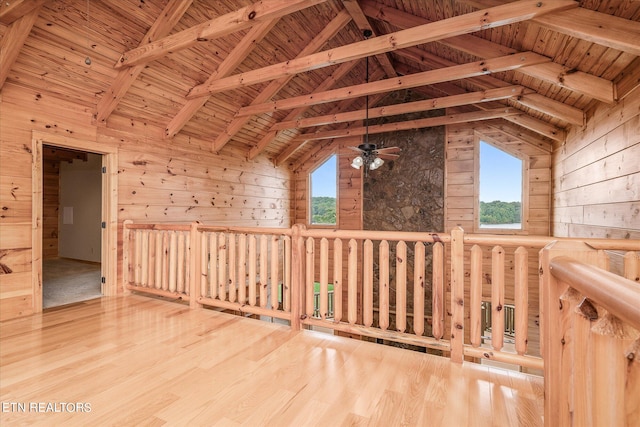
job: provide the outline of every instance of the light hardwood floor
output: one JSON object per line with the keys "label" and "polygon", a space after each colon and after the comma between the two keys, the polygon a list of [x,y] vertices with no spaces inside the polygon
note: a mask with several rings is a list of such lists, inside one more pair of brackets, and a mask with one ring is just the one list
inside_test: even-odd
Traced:
{"label": "light hardwood floor", "polygon": [[[385,426],[542,426],[543,388],[542,379],[516,372],[472,364],[456,365],[444,358],[311,331],[291,332],[288,327],[208,310],[190,310],[186,306],[141,296],[104,298],[49,310],[40,315],[0,323],[0,425],[197,425],[302,426],[376,425]],[[80,407],[86,412],[67,412]]]}

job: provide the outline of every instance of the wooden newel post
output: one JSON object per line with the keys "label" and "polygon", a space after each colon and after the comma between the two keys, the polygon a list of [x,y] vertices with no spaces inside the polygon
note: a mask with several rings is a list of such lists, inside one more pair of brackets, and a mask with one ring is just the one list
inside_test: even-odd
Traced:
{"label": "wooden newel post", "polygon": [[304,295],[305,271],[304,266],[304,262],[306,258],[306,251],[302,231],[307,228],[301,224],[295,224],[292,228],[292,252],[291,260],[292,264],[291,297],[291,328],[295,331],[300,330],[301,326],[301,315],[305,300]]}
{"label": "wooden newel post", "polygon": [[450,357],[453,362],[462,363],[464,355],[464,231],[460,226],[451,231],[451,311],[452,315],[451,324],[451,353]]}
{"label": "wooden newel post", "polygon": [[544,362],[544,389],[545,393],[544,410],[544,418],[545,426],[559,427],[572,425],[571,418],[573,404],[567,391],[571,389],[573,370],[571,359],[572,353],[571,323],[569,319],[571,306],[566,297],[568,285],[555,279],[550,270],[550,261],[557,256],[570,256],[575,259],[593,265],[597,265],[598,259],[597,251],[582,242],[563,242],[554,241],[541,250],[539,270],[540,278],[540,321],[541,351]]}
{"label": "wooden newel post", "polygon": [[198,298],[202,296],[200,292],[200,287],[203,263],[201,259],[203,257],[203,253],[198,229],[199,223],[195,222],[191,224],[190,236],[189,261],[189,269],[190,273],[188,278],[189,300],[190,309],[201,308],[203,305],[198,303]]}
{"label": "wooden newel post", "polygon": [[122,285],[123,293],[126,295],[130,293],[127,287],[131,280],[132,275],[131,266],[131,237],[132,233],[128,226],[134,222],[131,220],[124,220],[123,223],[123,252],[122,275]]}

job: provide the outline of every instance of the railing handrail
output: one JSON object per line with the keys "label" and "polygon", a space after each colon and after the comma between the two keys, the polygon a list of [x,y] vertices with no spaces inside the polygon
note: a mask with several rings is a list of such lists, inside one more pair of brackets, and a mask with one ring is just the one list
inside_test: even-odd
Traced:
{"label": "railing handrail", "polygon": [[197,224],[198,231],[207,232],[220,232],[224,233],[247,234],[258,234],[262,235],[266,234],[271,235],[277,234],[291,236],[292,234],[292,228],[280,228],[274,227],[270,228],[256,227],[238,227],[218,226]]}
{"label": "railing handrail", "polygon": [[[624,239],[584,239],[544,236],[507,236],[488,234],[464,233],[464,244],[473,244],[538,247],[542,248],[553,241],[572,241],[579,240],[596,249],[607,250],[640,251],[640,240]],[[361,240],[367,239],[382,240],[399,240],[417,242],[438,242],[448,243],[452,240],[450,233],[423,232],[387,231],[365,230],[347,230],[318,228],[304,229],[301,233],[303,237],[352,239]],[[197,224],[198,230],[235,233],[276,234],[292,236],[292,228],[278,228],[220,226]],[[179,223],[132,223],[126,222],[125,227],[131,230],[165,230],[186,231],[190,230],[191,224]]]}
{"label": "railing handrail", "polygon": [[568,256],[557,256],[550,261],[550,271],[553,276],[574,288],[603,307],[610,313],[640,330],[640,285],[630,280],[594,266],[580,262]]}
{"label": "railing handrail", "polygon": [[337,239],[374,240],[401,241],[410,242],[436,242],[449,243],[451,239],[451,235],[446,233],[424,232],[388,231],[362,230],[321,229],[306,229],[301,232],[302,237]]}

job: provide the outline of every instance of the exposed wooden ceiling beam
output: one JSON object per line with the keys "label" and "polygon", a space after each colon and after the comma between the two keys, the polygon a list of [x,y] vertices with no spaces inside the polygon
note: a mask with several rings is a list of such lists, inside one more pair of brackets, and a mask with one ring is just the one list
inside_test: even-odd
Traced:
{"label": "exposed wooden ceiling beam", "polygon": [[[516,104],[533,109],[556,118],[566,121],[572,124],[583,125],[585,119],[584,111],[558,101],[536,94],[533,90],[528,90],[520,97],[513,99]],[[427,52],[416,47],[413,47],[397,52],[398,55],[409,59],[413,62],[428,66],[450,67],[456,65],[455,63]],[[483,75],[467,79],[470,83],[484,90],[501,87],[509,86],[509,83],[489,75]],[[543,65],[547,63],[542,63],[538,65]]]}
{"label": "exposed wooden ceiling beam", "polygon": [[295,138],[295,140],[303,140],[307,141],[348,137],[364,135],[368,132],[370,134],[393,132],[459,123],[493,119],[521,114],[521,112],[513,108],[501,108],[501,109],[485,111],[477,111],[466,113],[452,114],[443,116],[389,123],[379,125],[352,127],[344,129],[306,133]]}
{"label": "exposed wooden ceiling beam", "polygon": [[115,65],[116,68],[146,63],[160,58],[168,54],[179,50],[188,48],[200,42],[205,42],[238,31],[246,29],[260,22],[277,18],[327,1],[328,0],[263,0],[182,31],[136,48],[124,53]]}
{"label": "exposed wooden ceiling beam", "polygon": [[278,123],[272,127],[273,130],[296,129],[362,120],[368,118],[372,119],[391,116],[432,110],[498,100],[522,95],[526,88],[515,85],[507,87],[437,98],[372,108],[368,110],[360,110],[328,115],[285,121]]}
{"label": "exposed wooden ceiling beam", "polygon": [[564,142],[566,139],[566,131],[558,128],[548,123],[543,122],[525,114],[521,114],[517,115],[511,115],[508,120],[525,128],[539,133],[559,142]]}
{"label": "exposed wooden ceiling beam", "polygon": [[633,61],[627,67],[616,80],[616,91],[619,99],[622,100],[630,93],[640,86],[640,56]]}
{"label": "exposed wooden ceiling beam", "polygon": [[[640,22],[630,20],[583,8],[576,8],[571,10],[567,10],[550,15],[535,17],[533,21],[545,27],[563,34],[582,39],[597,44],[640,56]],[[465,3],[481,9],[495,6],[500,4],[504,4],[504,0],[461,0]]]}
{"label": "exposed wooden ceiling beam", "polygon": [[29,10],[28,12],[12,22],[8,27],[0,42],[0,89],[2,88],[8,76],[10,71],[20,52],[38,16],[40,6]]}
{"label": "exposed wooden ceiling beam", "polygon": [[[318,34],[317,34],[297,56],[302,57],[319,50],[343,28],[352,20],[347,11],[342,11]],[[237,117],[228,124],[224,132],[221,132],[213,142],[213,151],[216,152],[223,148],[226,144],[248,121],[249,117]],[[287,84],[294,76],[287,76],[273,81],[264,89],[260,93],[252,102],[252,104],[263,103],[271,98],[287,85]]]}
{"label": "exposed wooden ceiling beam", "polygon": [[47,0],[13,0],[9,1],[5,0],[0,3],[0,23],[7,25],[9,25],[21,18],[29,14],[35,10],[39,10],[41,6],[47,2]]}
{"label": "exposed wooden ceiling beam", "polygon": [[[138,65],[128,68],[119,69],[115,79],[97,104],[94,116],[97,123],[105,123],[108,118],[115,109],[121,100],[146,66]],[[194,0],[171,0],[165,7],[163,11],[147,32],[139,46],[143,46],[166,35],[171,31],[191,5]]]}
{"label": "exposed wooden ceiling beam", "polygon": [[[353,69],[357,62],[354,61],[342,64],[333,72],[329,78],[324,80],[322,84],[319,85],[313,93],[320,93],[334,86],[335,83],[339,81],[349,72]],[[274,130],[273,125],[254,147],[251,148],[248,154],[248,158],[251,160],[258,156],[271,142],[278,134],[278,130]],[[290,111],[284,120],[288,121],[296,118],[303,114],[310,106],[304,106]]]}
{"label": "exposed wooden ceiling beam", "polygon": [[[566,137],[566,131],[539,119],[529,116],[526,120],[527,129],[547,138],[557,141],[564,141]],[[497,87],[503,87],[505,82],[495,79],[490,76],[482,76],[467,80],[479,88],[483,89],[494,88],[494,84],[496,80],[501,84]],[[450,95],[466,93],[466,90],[452,83],[438,84],[438,88]],[[500,101],[492,101],[494,102],[472,104],[471,107],[486,111],[492,109],[503,108],[506,106]],[[410,73],[415,72],[415,69],[404,64],[396,64],[396,69],[401,73]],[[503,117],[503,120],[509,121],[522,127],[524,121],[515,116]],[[423,88],[417,88],[418,91]]]}
{"label": "exposed wooden ceiling beam", "polygon": [[[552,139],[542,132],[523,128],[521,125],[510,120],[512,116],[508,116],[498,119],[482,121],[483,124],[491,124],[503,130],[507,133],[515,137],[536,148],[542,149],[551,153],[552,147]],[[466,94],[466,90],[451,82],[447,82],[431,86],[415,88],[415,91],[422,94],[427,97],[434,97],[433,89],[442,93],[437,96],[447,95]],[[470,104],[469,106],[479,110],[486,111],[494,109],[504,108],[507,106],[498,101],[491,101],[484,103]],[[414,72],[416,71],[404,65],[395,64],[399,72]],[[565,132],[560,129],[557,130],[561,133]],[[547,124],[541,121],[542,126]],[[429,88],[429,92],[425,91]]]}
{"label": "exposed wooden ceiling beam", "polygon": [[546,153],[551,153],[553,148],[551,143],[544,141],[537,137],[537,132],[531,132],[527,129],[522,128],[521,126],[503,119],[497,119],[495,120],[490,120],[483,123],[501,131],[502,132],[529,145]]}
{"label": "exposed wooden ceiling beam", "polygon": [[[268,34],[278,21],[278,19],[273,19],[253,26],[242,39],[227,56],[219,66],[215,72],[210,75],[206,82],[211,82],[229,75],[236,68],[264,37]],[[197,112],[200,109],[206,104],[210,97],[208,96],[187,101],[177,114],[174,116],[165,129],[164,138],[171,138],[175,136]]]}
{"label": "exposed wooden ceiling beam", "polygon": [[252,115],[295,108],[307,105],[314,105],[363,96],[426,85],[447,81],[467,78],[502,71],[511,70],[531,64],[550,61],[546,57],[529,52],[508,56],[432,70],[404,76],[332,90],[321,93],[306,95],[244,107],[239,110],[238,115]]}
{"label": "exposed wooden ceiling beam", "polygon": [[[290,141],[286,148],[279,153],[274,160],[274,165],[278,166],[282,164],[299,149],[309,141],[302,138],[297,138],[291,141]],[[354,101],[352,100],[345,100],[335,105],[330,113],[334,114],[343,111],[348,110]],[[384,98],[384,93],[370,97],[370,105],[374,106]],[[345,129],[349,126],[343,124],[339,129]]]}
{"label": "exposed wooden ceiling beam", "polygon": [[521,0],[514,4],[509,4],[466,14],[358,42],[270,66],[225,78],[208,85],[197,86],[189,93],[188,99],[213,93],[242,87],[345,62],[352,60],[434,41],[453,36],[496,27],[533,18],[538,15],[578,6],[573,0],[550,0],[545,2]]}
{"label": "exposed wooden ceiling beam", "polygon": [[[607,103],[615,102],[614,88],[611,81],[586,73],[568,68],[554,62],[550,62],[542,65],[535,65],[523,68],[518,71],[523,74],[555,84]],[[489,58],[517,53],[517,50],[470,34],[466,34],[437,41],[444,45],[480,58]],[[385,21],[396,27],[403,29],[426,24],[432,21],[377,3],[375,0],[364,0],[362,4],[364,12],[370,17]]]}
{"label": "exposed wooden ceiling beam", "polygon": [[[369,31],[373,37],[377,36],[374,29],[370,24],[360,5],[358,0],[342,0],[343,5],[350,15],[355,23],[362,32]],[[387,53],[374,56],[385,71],[388,78],[398,75],[395,70]]]}

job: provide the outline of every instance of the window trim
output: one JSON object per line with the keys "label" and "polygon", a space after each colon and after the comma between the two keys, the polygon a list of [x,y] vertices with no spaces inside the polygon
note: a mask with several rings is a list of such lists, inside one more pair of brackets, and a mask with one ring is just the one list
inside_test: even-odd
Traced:
{"label": "window trim", "polygon": [[[306,182],[307,186],[307,212],[306,219],[307,227],[312,228],[316,228],[333,229],[338,228],[339,222],[339,199],[340,201],[339,192],[339,177],[340,159],[337,150],[332,150],[327,152],[327,155],[316,162],[308,169]],[[328,224],[312,223],[312,173],[315,171],[325,163],[335,155],[336,169],[336,224]]]}
{"label": "window trim", "polygon": [[[527,235],[529,232],[529,180],[530,160],[527,154],[511,149],[505,144],[485,135],[480,134],[476,132],[474,136],[474,168],[473,175],[474,190],[474,206],[473,223],[474,233],[512,235]],[[489,229],[480,227],[480,142],[484,142],[522,161],[522,183],[521,220],[522,225],[521,229],[493,228]]]}

